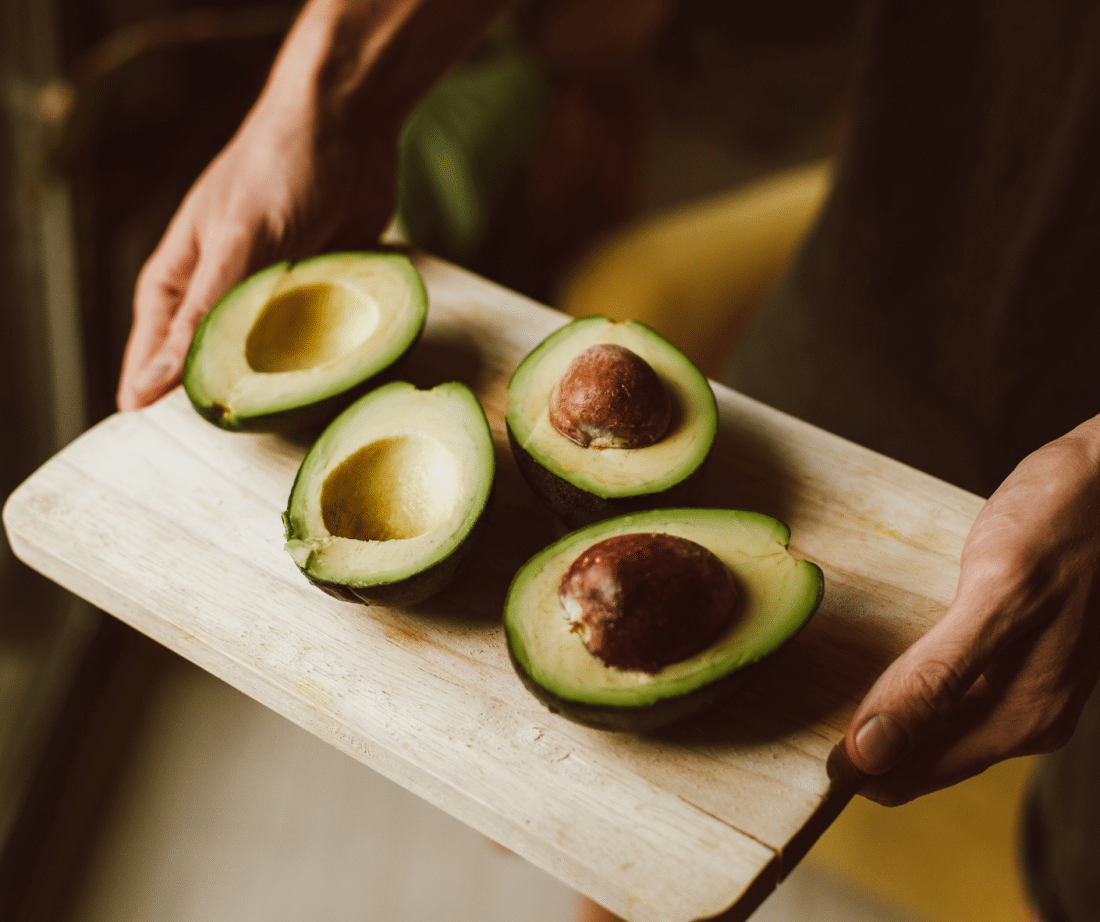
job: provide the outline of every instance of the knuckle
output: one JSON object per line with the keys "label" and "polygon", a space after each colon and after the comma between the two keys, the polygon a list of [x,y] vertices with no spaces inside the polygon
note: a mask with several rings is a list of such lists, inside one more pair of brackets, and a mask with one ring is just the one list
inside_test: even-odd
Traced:
{"label": "knuckle", "polygon": [[136,279],[133,304],[135,317],[148,312],[170,312],[181,300],[186,292],[189,280],[189,275],[186,270],[174,266],[155,254],[142,267]]}
{"label": "knuckle", "polygon": [[218,244],[223,247],[230,247],[236,249],[249,249],[257,237],[257,229],[247,221],[239,219],[228,222],[220,231]]}
{"label": "knuckle", "polygon": [[1068,730],[1057,724],[1046,729],[1035,737],[1032,747],[1033,754],[1047,754],[1052,753],[1060,749],[1068,743],[1072,735],[1072,729]]}
{"label": "knuckle", "polygon": [[213,305],[197,299],[192,298],[182,306],[176,317],[176,325],[181,335],[190,334],[209,311]]}
{"label": "knuckle", "polygon": [[1057,709],[1045,709],[1036,716],[1026,735],[1028,753],[1033,754],[1044,754],[1056,751],[1066,745],[1075,732],[1077,721],[1076,715],[1061,708]]}
{"label": "knuckle", "polygon": [[904,676],[902,693],[905,697],[925,718],[945,712],[955,704],[966,690],[963,678],[959,671],[949,663],[941,660],[928,660],[919,663]]}
{"label": "knuckle", "polygon": [[1012,546],[999,548],[997,554],[984,556],[977,564],[972,563],[969,570],[970,577],[978,584],[983,595],[1004,598],[1015,596],[1026,586],[1035,563],[1034,559],[1021,549]]}
{"label": "knuckle", "polygon": [[136,281],[136,287],[139,291],[147,289],[154,285],[158,274],[157,267],[155,263],[155,257],[150,257],[142,266],[138,274]]}
{"label": "knuckle", "polygon": [[153,300],[160,300],[168,286],[158,265],[151,260],[142,267],[137,278],[135,286],[135,309]]}

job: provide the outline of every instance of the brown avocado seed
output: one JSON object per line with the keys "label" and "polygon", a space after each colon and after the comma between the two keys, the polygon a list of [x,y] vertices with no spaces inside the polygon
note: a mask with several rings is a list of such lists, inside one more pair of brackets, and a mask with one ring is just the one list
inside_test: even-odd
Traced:
{"label": "brown avocado seed", "polygon": [[663,667],[689,657],[711,644],[730,624],[739,592],[730,571],[708,548],[687,539],[662,533],[639,533],[612,537],[594,544],[574,561],[559,584],[559,598],[573,628],[589,651],[609,667],[656,674]]}
{"label": "brown avocado seed", "polygon": [[581,446],[595,449],[618,448],[642,448],[656,443],[668,429],[672,414],[671,400],[667,389],[655,371],[644,359],[623,346],[605,343],[591,346],[575,357],[553,389],[549,401],[549,420],[558,432]]}

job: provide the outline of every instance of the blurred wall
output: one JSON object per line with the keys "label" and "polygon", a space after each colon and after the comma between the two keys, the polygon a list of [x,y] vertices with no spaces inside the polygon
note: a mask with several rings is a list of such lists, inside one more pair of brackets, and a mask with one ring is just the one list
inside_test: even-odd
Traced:
{"label": "blurred wall", "polygon": [[[5,498],[35,468],[82,430],[85,419],[85,388],[74,270],[74,245],[67,183],[49,167],[52,93],[60,66],[51,4],[30,0],[10,0],[0,6],[0,75],[4,92],[0,99],[0,384],[5,403],[0,455],[0,494]],[[74,670],[97,619],[87,607],[16,561],[5,539],[0,541],[0,847],[4,844]]]}

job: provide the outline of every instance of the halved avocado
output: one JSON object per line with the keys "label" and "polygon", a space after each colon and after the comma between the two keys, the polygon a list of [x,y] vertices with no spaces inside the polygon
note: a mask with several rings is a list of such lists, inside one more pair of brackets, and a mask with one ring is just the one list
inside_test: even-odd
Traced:
{"label": "halved avocado", "polygon": [[450,382],[423,391],[406,382],[393,382],[368,393],[334,419],[307,454],[295,480],[284,517],[286,549],[307,578],[324,591],[344,600],[393,605],[414,605],[439,591],[455,576],[467,560],[483,525],[495,475],[494,446],[485,414],[472,391],[462,383]]}
{"label": "halved avocado", "polygon": [[[606,729],[640,732],[654,729],[687,716],[729,692],[746,677],[748,668],[770,656],[799,632],[820,604],[824,590],[824,577],[818,565],[793,557],[788,550],[790,531],[784,523],[762,513],[721,509],[674,509],[646,511],[607,520],[573,532],[531,558],[515,576],[506,599],[504,623],[510,658],[525,686],[551,710],[585,725]],[[558,598],[559,584],[576,559],[596,543],[614,536],[657,532],[684,538],[706,547],[730,569],[740,597],[730,625],[702,651],[650,673],[606,666],[586,648]]]}
{"label": "halved avocado", "polygon": [[183,385],[196,410],[210,422],[229,430],[278,431],[325,424],[357,397],[379,383],[416,342],[426,321],[427,295],[422,279],[406,257],[396,253],[335,253],[292,263],[283,261],[247,278],[223,297],[205,317],[195,332],[183,369]]}
{"label": "halved avocado", "polygon": [[[516,464],[527,482],[549,507],[573,527],[634,511],[683,504],[689,491],[701,473],[717,432],[717,404],[706,378],[683,353],[650,328],[636,321],[616,322],[601,316],[576,319],[549,336],[522,361],[510,380],[507,430]],[[574,359],[591,347],[604,344],[625,347],[651,366],[671,397],[672,417],[668,430],[653,444],[639,448],[584,448],[552,426],[549,408],[551,395]]]}

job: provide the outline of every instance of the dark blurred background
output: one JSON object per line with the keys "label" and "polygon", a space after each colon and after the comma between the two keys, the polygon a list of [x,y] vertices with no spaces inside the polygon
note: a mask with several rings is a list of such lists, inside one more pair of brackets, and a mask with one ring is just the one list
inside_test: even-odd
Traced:
{"label": "dark blurred background", "polygon": [[[402,142],[399,222],[411,241],[546,303],[555,304],[564,277],[593,247],[639,219],[723,192],[778,169],[830,156],[843,139],[844,97],[861,2],[797,0],[527,0],[427,99],[410,121]],[[0,491],[4,497],[52,453],[112,411],[136,275],[192,181],[231,135],[257,95],[298,3],[216,0],[0,0],[0,306],[5,326],[0,371],[6,401]],[[166,652],[34,575],[0,544],[0,919],[63,919],[66,886],[79,871],[82,843],[94,826],[144,694]]]}

